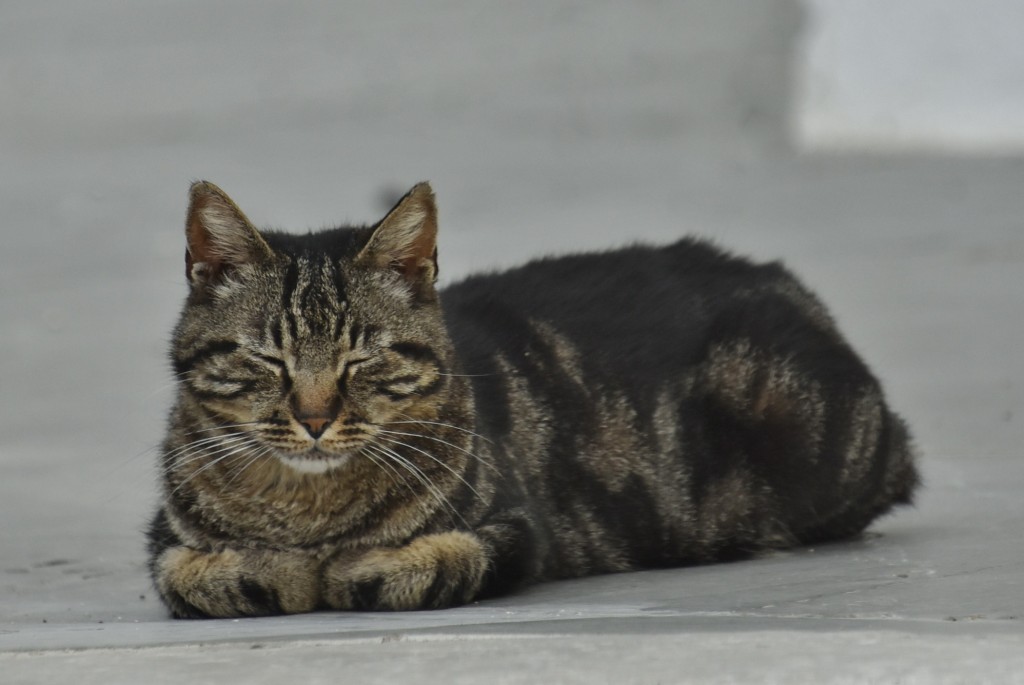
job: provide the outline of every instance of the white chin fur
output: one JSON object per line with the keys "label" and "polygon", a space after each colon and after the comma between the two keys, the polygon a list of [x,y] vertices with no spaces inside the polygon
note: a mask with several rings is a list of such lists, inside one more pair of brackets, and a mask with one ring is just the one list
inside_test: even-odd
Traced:
{"label": "white chin fur", "polygon": [[330,456],[326,455],[322,455],[315,457],[310,457],[299,455],[279,454],[279,459],[286,465],[298,472],[308,474],[322,474],[339,467],[348,461],[351,455]]}

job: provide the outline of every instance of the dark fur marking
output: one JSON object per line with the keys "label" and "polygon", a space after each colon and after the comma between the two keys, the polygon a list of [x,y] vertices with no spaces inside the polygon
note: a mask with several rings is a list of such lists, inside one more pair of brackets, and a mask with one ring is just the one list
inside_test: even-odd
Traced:
{"label": "dark fur marking", "polygon": [[173,531],[164,509],[161,507],[151,522],[148,530],[147,541],[147,550],[150,555],[149,563],[150,573],[155,572],[155,564],[160,554],[167,549],[182,545],[181,541]]}
{"label": "dark fur marking", "polygon": [[350,596],[353,610],[362,611],[376,610],[380,608],[380,592],[383,585],[383,577],[376,577],[371,579],[352,584],[350,587]]}
{"label": "dark fur marking", "polygon": [[252,579],[244,578],[239,580],[238,587],[240,593],[250,604],[258,614],[269,615],[282,613],[282,609],[277,591],[272,588],[267,588]]}
{"label": "dark fur marking", "polygon": [[174,369],[177,374],[183,374],[192,370],[200,362],[212,356],[223,354],[229,354],[235,352],[239,347],[238,342],[227,340],[215,340],[206,343],[186,357],[175,359],[174,365]]}
{"label": "dark fur marking", "polygon": [[429,587],[423,593],[420,598],[419,607],[425,609],[434,609],[443,608],[450,605],[452,598],[460,597],[465,580],[460,578],[452,579],[445,571],[445,567],[437,567],[434,577]]}
{"label": "dark fur marking", "polygon": [[181,619],[199,619],[210,618],[209,614],[193,604],[187,602],[181,594],[173,590],[167,590],[162,596],[162,598],[168,606],[173,617]]}
{"label": "dark fur marking", "polygon": [[275,319],[271,325],[271,335],[274,346],[279,350],[283,350],[283,337],[281,321],[279,319]]}
{"label": "dark fur marking", "polygon": [[293,294],[298,284],[299,275],[299,271],[297,263],[295,259],[291,259],[288,264],[284,280],[281,303],[282,312],[292,340],[296,340],[298,337],[297,323],[291,305]]}
{"label": "dark fur marking", "polygon": [[437,358],[435,353],[430,347],[418,343],[408,342],[401,342],[390,345],[388,349],[400,355],[421,363],[437,363]]}
{"label": "dark fur marking", "polygon": [[393,386],[414,384],[424,379],[417,375],[408,375],[382,381],[378,385],[379,392],[393,400],[401,400],[412,396],[427,397],[438,392],[444,383],[445,377],[440,375],[437,376],[425,385],[416,385],[408,390],[396,390]]}
{"label": "dark fur marking", "polygon": [[478,530],[477,535],[490,549],[492,560],[485,573],[481,583],[481,597],[491,597],[508,593],[535,579],[539,564],[538,557],[552,541],[540,538],[541,528],[521,515],[510,515],[507,511]]}
{"label": "dark fur marking", "polygon": [[205,388],[201,389],[194,386],[190,388],[191,393],[199,398],[211,400],[233,400],[238,399],[249,394],[256,385],[255,381],[227,380],[213,378],[218,382],[225,382],[240,386],[237,390],[225,391]]}
{"label": "dark fur marking", "polygon": [[263,354],[256,354],[255,356],[262,361],[282,371],[286,371],[286,363],[282,359]]}

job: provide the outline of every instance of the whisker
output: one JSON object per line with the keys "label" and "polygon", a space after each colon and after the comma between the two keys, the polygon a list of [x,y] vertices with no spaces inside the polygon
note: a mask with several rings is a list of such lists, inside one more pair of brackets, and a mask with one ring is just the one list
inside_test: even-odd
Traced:
{"label": "whisker", "polygon": [[232,424],[225,424],[219,425],[209,428],[196,430],[187,432],[186,435],[190,435],[224,429],[235,428],[259,425],[264,422],[254,421],[244,422]]}
{"label": "whisker", "polygon": [[[232,433],[227,435],[210,437],[203,440],[194,440],[171,450],[160,455],[161,459],[165,460],[176,454],[205,442],[237,437],[239,433]],[[140,458],[155,452],[159,452],[163,449],[163,445],[158,443],[147,448],[136,454],[121,461],[113,467],[115,471]],[[187,432],[183,435],[193,435],[199,433],[203,433],[224,428],[233,428],[242,427],[250,425],[258,425],[259,422],[248,422],[236,424],[228,424],[216,427]],[[252,431],[247,431],[247,433],[252,433]]]}
{"label": "whisker", "polygon": [[378,443],[374,443],[366,445],[381,456],[393,461],[405,469],[416,478],[438,503],[443,508],[456,517],[468,528],[469,525],[450,501],[444,495],[436,485],[432,483],[423,471],[413,463],[393,450]]}
{"label": "whisker", "polygon": [[423,450],[398,440],[384,437],[382,439],[390,443],[411,449],[425,456],[444,468],[457,478],[471,491],[479,498],[483,499],[480,494],[465,478],[454,469],[442,460]]}
{"label": "whisker", "polygon": [[163,393],[172,388],[176,385],[179,379],[176,377],[156,387],[143,397],[148,402],[158,395]]}
{"label": "whisker", "polygon": [[378,432],[389,435],[398,435],[403,436],[425,438],[454,448],[473,458],[481,465],[489,468],[496,473],[499,473],[498,469],[490,462],[462,447],[454,444],[432,435],[411,433],[395,431],[382,430]]}
{"label": "whisker", "polygon": [[238,445],[233,445],[216,451],[191,458],[189,462],[197,460],[201,458],[208,458],[223,452],[222,456],[218,456],[189,475],[171,491],[172,496],[174,494],[189,482],[197,477],[202,473],[229,458],[231,458],[243,453],[255,444],[254,442]]}
{"label": "whisker", "polygon": [[172,457],[181,452],[206,444],[218,442],[230,442],[242,439],[251,439],[251,436],[247,434],[232,434],[230,435],[223,435],[211,436],[191,441],[185,444],[171,450],[163,455],[166,458]]}
{"label": "whisker", "polygon": [[375,465],[383,470],[386,470],[386,474],[389,478],[396,486],[401,485],[415,496],[415,491],[404,478],[401,477],[401,473],[386,459],[378,455],[375,455],[371,452],[365,451],[368,445],[364,445],[364,447],[360,449],[358,453],[366,457]]}
{"label": "whisker", "polygon": [[255,442],[255,438],[250,435],[236,435],[224,437],[219,435],[214,438],[199,440],[180,446],[165,455],[163,461],[171,466],[182,466],[190,461],[192,457],[207,455],[207,450],[211,447],[225,447],[246,442]]}
{"label": "whisker", "polygon": [[[405,421],[395,421],[387,422],[387,425],[414,424],[420,424],[444,427],[463,432],[490,444],[493,444],[493,441],[473,431],[455,425],[442,422],[419,420],[411,420]],[[404,414],[402,416],[409,416]]]}
{"label": "whisker", "polygon": [[156,444],[150,446],[139,452],[131,456],[119,460],[114,464],[108,467],[109,469],[102,472],[106,480],[137,460],[141,458],[158,452],[161,448],[160,444]]}
{"label": "whisker", "polygon": [[[400,455],[385,447],[375,444],[368,444],[364,447],[369,449],[375,454],[389,464],[396,463],[412,476],[442,503],[447,505],[447,500],[438,493],[431,489],[433,485],[426,476],[420,469]],[[406,482],[408,488],[408,483],[403,477],[403,482]],[[400,473],[395,468],[395,474]]]}
{"label": "whisker", "polygon": [[[191,454],[184,458],[179,460],[168,466],[164,473],[170,473],[198,461],[202,461],[216,457],[214,463],[219,462],[222,458],[218,455],[224,455],[228,456],[254,447],[256,443],[238,443],[230,445],[223,446],[215,450]],[[193,476],[209,467],[212,464],[207,464],[199,468],[201,469],[189,477]]]}
{"label": "whisker", "polygon": [[273,447],[265,446],[248,459],[243,465],[235,469],[236,470],[224,486],[229,487],[241,476],[241,474],[260,459],[273,451]]}
{"label": "whisker", "polygon": [[[129,464],[145,456],[156,453],[160,463],[166,464],[170,460],[174,460],[171,464],[160,469],[159,474],[165,474],[177,466],[188,462],[177,458],[184,454],[193,453],[204,445],[221,441],[225,444],[239,437],[246,437],[254,432],[248,431],[242,434],[236,433],[225,435],[212,436],[191,441],[163,453],[163,444],[152,445],[138,453],[121,460],[112,466],[107,474],[108,479]],[[224,427],[239,427],[251,424],[235,424],[186,433],[186,435],[214,430]],[[258,422],[250,422],[253,426]]]}

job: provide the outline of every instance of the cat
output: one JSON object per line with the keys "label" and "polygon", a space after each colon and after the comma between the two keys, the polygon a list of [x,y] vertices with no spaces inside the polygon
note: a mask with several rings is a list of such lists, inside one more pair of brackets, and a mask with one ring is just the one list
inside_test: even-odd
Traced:
{"label": "cat", "polygon": [[229,197],[210,182],[191,187],[186,224],[186,273],[190,290],[170,347],[178,388],[162,453],[162,502],[148,530],[149,567],[160,596],[174,617],[237,617],[333,610],[413,610],[456,606],[546,580],[743,558],[762,551],[852,537],[896,504],[909,504],[919,480],[907,427],[887,406],[879,383],[852,350],[819,300],[779,263],[756,264],[691,237],[663,247],[636,245],[605,252],[540,259],[509,271],[472,276],[438,291],[436,201],[428,183],[415,185],[378,224],[299,235],[257,230]]}

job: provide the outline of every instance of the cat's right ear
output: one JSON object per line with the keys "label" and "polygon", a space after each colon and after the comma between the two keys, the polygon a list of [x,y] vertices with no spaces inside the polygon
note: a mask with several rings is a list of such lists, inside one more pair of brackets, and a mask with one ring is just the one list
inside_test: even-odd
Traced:
{"label": "cat's right ear", "polygon": [[217,186],[204,180],[192,184],[189,195],[190,199],[186,222],[186,276],[194,288],[218,283],[233,269],[242,265],[265,260],[272,256],[271,249],[235,203]]}

